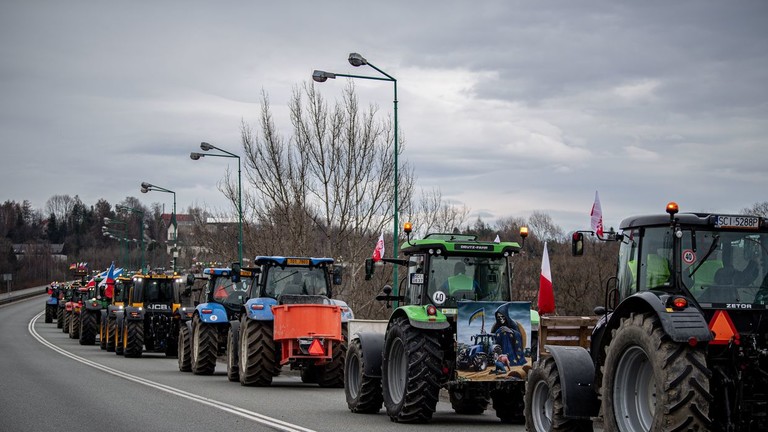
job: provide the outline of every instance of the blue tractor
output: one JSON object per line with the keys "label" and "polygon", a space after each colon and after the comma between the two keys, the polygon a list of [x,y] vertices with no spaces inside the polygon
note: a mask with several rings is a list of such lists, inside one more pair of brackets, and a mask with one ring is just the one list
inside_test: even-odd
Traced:
{"label": "blue tractor", "polygon": [[[179,334],[178,362],[180,371],[190,371],[197,375],[211,375],[215,370],[217,357],[226,353],[230,363],[237,358],[230,355],[236,340],[232,337],[236,334],[241,312],[249,289],[257,273],[247,269],[240,269],[236,263],[232,268],[204,268],[202,279],[208,280],[200,292],[200,296],[192,312],[183,307],[183,323],[180,327]],[[231,381],[238,381],[236,363],[234,367],[228,367],[228,376]]]}
{"label": "blue tractor", "polygon": [[60,286],[58,282],[52,282],[48,288],[47,292],[49,296],[46,300],[45,313],[45,323],[52,323],[54,319],[57,319],[58,306],[59,298]]}
{"label": "blue tractor", "polygon": [[240,323],[237,339],[239,378],[240,384],[248,386],[268,386],[284,365],[289,365],[291,369],[301,370],[303,382],[317,383],[322,387],[343,387],[343,369],[346,352],[346,323],[355,316],[345,302],[333,298],[332,285],[341,285],[341,267],[335,266],[332,258],[257,256],[253,262],[259,274],[258,283],[251,286]]}

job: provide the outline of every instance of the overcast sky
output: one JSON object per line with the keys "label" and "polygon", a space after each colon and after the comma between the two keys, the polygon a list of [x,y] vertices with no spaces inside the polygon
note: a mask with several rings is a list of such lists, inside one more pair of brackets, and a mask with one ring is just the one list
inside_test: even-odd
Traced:
{"label": "overcast sky", "polygon": [[[599,191],[607,227],[632,214],[662,212],[667,201],[676,200],[683,211],[735,212],[768,199],[768,1],[433,1],[130,1],[0,1],[0,200],[30,200],[40,210],[52,194],[78,195],[89,206],[102,197],[114,204],[131,195],[147,204],[172,201],[169,194],[138,192],[142,180],[176,191],[180,211],[192,205],[232,211],[216,186],[225,174],[229,160],[214,158],[192,161],[188,156],[203,140],[238,153],[241,120],[256,124],[261,91],[268,93],[277,122],[286,136],[291,130],[285,107],[294,88],[310,80],[313,69],[375,76],[374,69],[350,67],[346,56],[356,51],[398,80],[399,121],[407,147],[404,157],[415,168],[418,188],[439,187],[446,199],[468,205],[474,218],[528,217],[532,211],[546,212],[565,230],[587,227],[595,191]],[[382,117],[392,113],[392,86],[388,82],[355,81],[361,104],[377,104]],[[339,96],[345,80],[328,81],[319,88],[331,102]]]}

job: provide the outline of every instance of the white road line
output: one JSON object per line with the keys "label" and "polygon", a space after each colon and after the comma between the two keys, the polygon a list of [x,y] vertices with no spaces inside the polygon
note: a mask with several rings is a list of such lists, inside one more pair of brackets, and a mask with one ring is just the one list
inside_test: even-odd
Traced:
{"label": "white road line", "polygon": [[28,325],[28,332],[43,345],[67,357],[86,365],[118,377],[196,402],[233,414],[282,431],[291,432],[315,432],[314,430],[306,428],[273,418],[213,399],[201,396],[149,380],[114,369],[73,354],[49,342],[37,333],[33,326],[43,313],[42,311],[32,318]]}

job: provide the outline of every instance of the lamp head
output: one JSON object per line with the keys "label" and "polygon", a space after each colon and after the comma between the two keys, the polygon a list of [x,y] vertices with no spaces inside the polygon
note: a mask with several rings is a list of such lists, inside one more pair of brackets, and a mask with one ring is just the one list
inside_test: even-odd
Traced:
{"label": "lamp head", "polygon": [[141,185],[142,188],[148,189],[152,187],[153,185],[149,183],[145,182],[142,182]]}
{"label": "lamp head", "polygon": [[325,71],[315,70],[313,73],[312,77],[314,81],[322,83],[323,82],[327,81],[328,78],[335,79],[337,75]]}
{"label": "lamp head", "polygon": [[190,158],[193,160],[199,160],[203,155],[199,153],[195,152],[191,152],[190,154]]}
{"label": "lamp head", "polygon": [[149,191],[149,189],[145,187],[143,187],[139,190],[143,193],[148,193]]}
{"label": "lamp head", "polygon": [[104,217],[103,220],[104,223],[107,224],[111,221],[111,219],[107,217]]}
{"label": "lamp head", "polygon": [[348,60],[351,65],[357,67],[368,64],[367,60],[358,53],[350,53],[349,56]]}
{"label": "lamp head", "polygon": [[208,151],[214,149],[214,146],[206,142],[201,142],[200,147],[203,151]]}

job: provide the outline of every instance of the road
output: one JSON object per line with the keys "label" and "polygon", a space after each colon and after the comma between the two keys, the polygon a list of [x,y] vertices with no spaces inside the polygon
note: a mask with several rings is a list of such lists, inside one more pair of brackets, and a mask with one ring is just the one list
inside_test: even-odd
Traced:
{"label": "road", "polygon": [[486,431],[524,431],[524,426],[501,425],[492,409],[479,416],[455,415],[447,401],[440,401],[431,423],[424,425],[399,425],[392,423],[383,411],[376,415],[353,414],[348,410],[343,389],[321,389],[315,385],[303,384],[297,375],[289,372],[276,378],[271,388],[243,387],[226,379],[224,364],[219,363],[214,376],[198,376],[179,372],[176,360],[159,355],[146,355],[138,359],[130,359],[100,350],[98,346],[81,346],[53,324],[45,324],[42,315],[46,296],[39,296],[0,307],[0,431],[133,431],[252,431],[271,430],[294,431],[367,431],[418,430],[465,431],[469,428]]}

